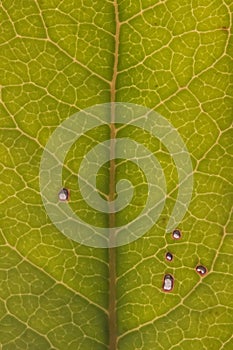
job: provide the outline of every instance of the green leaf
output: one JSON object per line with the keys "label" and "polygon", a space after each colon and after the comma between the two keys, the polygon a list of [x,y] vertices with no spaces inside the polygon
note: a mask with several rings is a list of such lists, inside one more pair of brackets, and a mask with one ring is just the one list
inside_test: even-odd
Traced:
{"label": "green leaf", "polygon": [[[0,170],[1,174],[0,213],[0,345],[2,350],[20,349],[41,350],[87,350],[163,350],[232,349],[233,305],[233,258],[232,191],[232,58],[233,53],[231,0],[142,0],[82,1],[66,0],[11,1],[2,0],[0,6],[0,126]],[[163,143],[136,127],[122,126],[117,137],[130,137],[148,148],[160,162],[166,178],[168,195],[164,209],[157,223],[141,238],[127,245],[112,250],[88,247],[71,240],[62,234],[50,220],[41,199],[39,181],[40,160],[47,142],[55,129],[74,113],[94,105],[114,101],[133,103],[151,108],[166,118],[177,130],[186,144],[192,160],[194,180],[193,196],[188,211],[179,226],[183,237],[179,242],[164,232],[177,196],[177,169],[171,156]],[[104,228],[108,224],[108,215],[93,209],[82,199],[77,187],[77,175],[82,159],[89,150],[109,138],[110,132],[108,127],[98,127],[85,134],[72,146],[67,155],[63,172],[64,181],[72,191],[70,206],[82,219]],[[120,226],[132,220],[140,214],[147,199],[148,186],[145,175],[134,163],[119,158],[116,162],[116,180],[129,179],[135,188],[131,204],[115,216],[116,224]],[[111,166],[108,162],[98,170],[97,187],[103,199],[108,195]],[[117,303],[117,335],[109,319],[109,301]],[[168,272],[174,276],[174,290],[166,294],[162,289],[163,278]],[[194,269],[199,263],[209,270],[205,276],[199,276]],[[168,263],[164,257],[167,251],[173,252],[174,260]],[[116,270],[113,264],[116,257]]]}

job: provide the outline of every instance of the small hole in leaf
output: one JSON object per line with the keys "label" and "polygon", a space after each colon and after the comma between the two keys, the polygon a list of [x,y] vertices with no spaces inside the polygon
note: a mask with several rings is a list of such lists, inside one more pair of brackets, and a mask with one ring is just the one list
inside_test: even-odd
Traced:
{"label": "small hole in leaf", "polygon": [[196,268],[196,272],[200,275],[202,276],[206,275],[207,271],[206,267],[202,266],[203,265],[198,265]]}
{"label": "small hole in leaf", "polygon": [[62,188],[58,194],[58,197],[60,201],[67,201],[69,198],[69,190],[65,188]]}
{"label": "small hole in leaf", "polygon": [[181,234],[180,230],[177,229],[173,231],[172,234],[173,239],[180,239],[181,238]]}
{"label": "small hole in leaf", "polygon": [[167,252],[165,256],[166,260],[171,261],[173,260],[173,254],[169,252]]}
{"label": "small hole in leaf", "polygon": [[165,292],[169,292],[173,290],[174,284],[174,279],[172,275],[168,274],[167,273],[164,277],[163,283],[163,287],[162,287]]}

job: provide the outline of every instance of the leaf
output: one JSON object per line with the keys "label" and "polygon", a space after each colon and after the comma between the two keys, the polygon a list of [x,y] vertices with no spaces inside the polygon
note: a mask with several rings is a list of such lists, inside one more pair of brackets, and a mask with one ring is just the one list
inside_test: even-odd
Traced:
{"label": "leaf", "polygon": [[[164,232],[177,196],[177,171],[172,157],[161,142],[135,127],[122,127],[117,137],[131,137],[146,146],[158,159],[164,171],[168,194],[166,205],[158,221],[142,238],[116,249],[116,270],[117,316],[117,338],[119,350],[190,349],[232,350],[233,304],[233,259],[232,208],[232,130],[232,32],[231,21],[232,5],[230,0],[205,0],[127,1],[57,1],[2,1],[0,6],[1,30],[0,40],[1,112],[0,155],[1,162],[0,285],[0,342],[2,350],[19,349],[103,350],[109,348],[109,333],[114,333],[114,327],[109,322],[108,314],[109,300],[109,257],[113,251],[88,247],[66,238],[50,220],[42,203],[39,184],[40,161],[46,144],[55,129],[74,113],[93,105],[109,102],[128,102],[148,107],[158,112],[173,124],[185,142],[191,156],[194,172],[193,197],[187,212],[179,227],[183,238],[177,242]],[[73,194],[69,205],[83,218],[105,227],[109,217],[89,207],[77,191],[76,175],[83,157],[91,148],[109,138],[109,128],[101,127],[87,133],[72,147],[67,155],[63,175]],[[135,164],[118,159],[116,179],[128,178],[136,188],[130,206],[116,214],[116,225],[126,224],[139,215],[147,199],[148,189],[145,176]],[[103,198],[109,193],[109,163],[99,169],[97,187]],[[165,273],[171,273],[175,280],[173,292],[167,294],[161,289]],[[194,269],[200,263],[209,271],[204,277],[198,275]],[[164,257],[167,251],[173,252],[174,260],[168,263]],[[111,350],[117,349],[111,343]]]}

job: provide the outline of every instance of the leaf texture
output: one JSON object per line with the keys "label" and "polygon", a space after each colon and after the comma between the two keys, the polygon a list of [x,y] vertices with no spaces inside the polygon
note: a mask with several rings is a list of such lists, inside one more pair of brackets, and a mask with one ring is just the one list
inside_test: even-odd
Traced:
{"label": "leaf texture", "polygon": [[[187,212],[179,227],[182,232],[182,240],[176,241],[164,231],[177,195],[177,174],[173,160],[162,143],[135,127],[121,127],[117,137],[131,137],[141,143],[157,156],[163,168],[167,183],[168,195],[167,202],[159,220],[145,236],[134,242],[116,249],[117,350],[205,350],[231,350],[233,346],[233,238],[231,209],[232,205],[232,53],[232,4],[230,0],[116,0],[108,1],[72,0],[62,1],[54,0],[12,1],[2,0],[0,6],[0,83],[1,87],[0,106],[0,179],[1,183],[0,204],[0,344],[2,350],[92,350],[109,350],[109,326],[108,313],[109,291],[109,250],[83,246],[62,235],[49,219],[42,202],[39,189],[39,169],[43,149],[56,127],[74,113],[90,106],[108,102],[127,102],[146,106],[157,111],[171,122],[183,138],[191,156],[194,172],[193,197]],[[83,156],[95,145],[109,138],[109,128],[102,127],[91,131],[82,137],[78,144],[74,144],[67,155],[63,177],[74,194],[70,204],[73,210],[87,221],[94,220],[98,226],[106,226],[107,216],[90,208],[75,190],[77,172]],[[128,178],[136,188],[131,204],[116,215],[117,224],[122,225],[136,217],[146,202],[147,185],[145,175],[133,163],[117,159],[117,179]],[[104,196],[108,194],[109,164],[105,164],[98,172],[97,187]],[[164,273],[171,273],[176,281],[172,293],[164,293],[162,286]],[[208,273],[203,278],[196,273],[195,267],[199,264],[206,266]],[[168,263],[164,257],[167,251],[173,252],[174,260]]]}

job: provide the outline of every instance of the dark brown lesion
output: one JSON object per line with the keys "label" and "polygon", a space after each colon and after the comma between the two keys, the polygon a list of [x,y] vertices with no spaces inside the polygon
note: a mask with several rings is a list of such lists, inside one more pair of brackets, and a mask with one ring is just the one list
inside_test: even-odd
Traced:
{"label": "dark brown lesion", "polygon": [[227,26],[223,26],[220,28],[223,32],[224,31],[228,32],[230,28]]}

